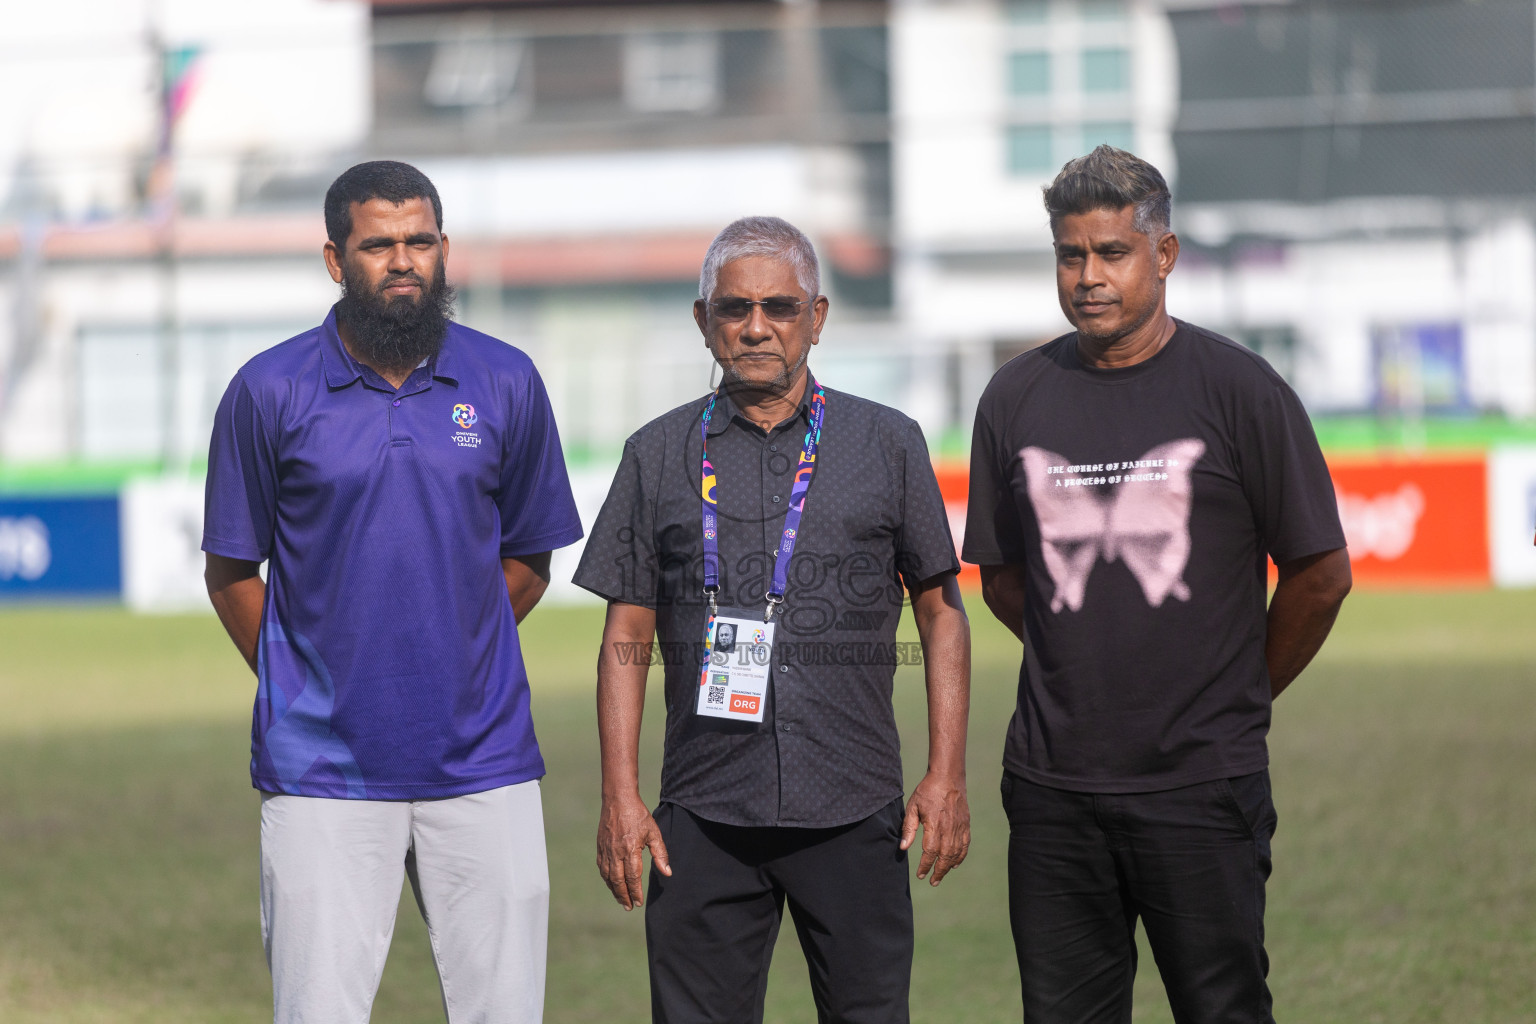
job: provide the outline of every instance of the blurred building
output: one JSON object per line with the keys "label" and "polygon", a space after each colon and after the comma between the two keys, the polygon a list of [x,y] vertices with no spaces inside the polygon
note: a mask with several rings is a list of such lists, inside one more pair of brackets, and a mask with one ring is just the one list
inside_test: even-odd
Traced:
{"label": "blurred building", "polygon": [[998,362],[1067,328],[1056,309],[1048,232],[1038,193],[1062,162],[1102,141],[1130,147],[1165,170],[1175,190],[1175,222],[1185,250],[1170,284],[1171,310],[1253,346],[1293,382],[1315,411],[1536,415],[1536,240],[1532,230],[1536,177],[1533,7],[1522,0],[1328,0],[1234,3],[1223,0],[911,0],[895,5],[892,28],[898,291],[904,323],[955,354],[961,411]]}
{"label": "blurred building", "polygon": [[947,418],[967,440],[975,402],[993,371],[1007,359],[1070,329],[1056,300],[1051,234],[1040,193],[1066,161],[1104,142],[1135,151],[1166,170],[1173,166],[1170,136],[1176,102],[1173,42],[1166,16],[1156,4],[1122,0],[906,0],[893,8],[892,33],[895,202],[899,304],[903,321],[947,367]]}
{"label": "blurred building", "polygon": [[1527,0],[1319,0],[1241,4],[1208,0],[600,0],[267,0],[59,0],[10,12],[0,51],[0,84],[29,100],[0,110],[0,458],[190,464],[203,452],[213,407],[235,367],[252,353],[313,324],[336,292],[319,266],[323,188],[350,162],[380,155],[418,162],[442,189],[462,320],[529,350],[544,370],[572,455],[607,458],[636,425],[708,387],[710,364],[689,315],[700,258],[713,232],[743,214],[776,213],[804,226],[821,249],[833,313],[815,364],[827,383],[905,408],[949,454],[964,446],[975,397],[999,362],[1064,330],[1040,190],[1064,161],[1104,141],[1133,148],[1169,173],[1184,254],[1170,286],[1173,311],[1251,344],[1294,381],[1313,410],[1536,413],[1536,25]]}
{"label": "blurred building", "polygon": [[1297,384],[1314,409],[1361,409],[1406,413],[1496,411],[1523,418],[1536,414],[1536,103],[1536,25],[1531,4],[1520,0],[1418,0],[1245,5],[1185,1],[1168,12],[1179,50],[1179,109],[1174,131],[1180,228],[1185,244],[1178,294],[1187,315],[1225,329],[1262,352]]}
{"label": "blurred building", "polygon": [[842,387],[902,400],[910,374],[902,358],[907,338],[892,315],[889,85],[886,3],[861,0],[783,3],[745,0],[693,3],[406,2],[374,0],[372,152],[408,159],[425,169],[442,192],[464,320],[529,350],[545,375],[568,449],[611,453],[639,424],[707,390],[711,365],[690,315],[703,254],[716,231],[743,214],[776,214],[802,226],[818,245],[834,317],[816,361],[822,376]]}
{"label": "blurred building", "polygon": [[324,231],[317,212],[324,186],[366,142],[369,120],[367,8],[357,4],[312,0],[268,0],[261,4],[160,0],[52,0],[46,5],[10,5],[0,43],[0,82],[7,96],[26,98],[0,107],[0,434],[0,458],[6,462],[67,461],[184,465],[205,456],[213,409],[236,368],[250,355],[311,325],[336,292],[318,262]]}

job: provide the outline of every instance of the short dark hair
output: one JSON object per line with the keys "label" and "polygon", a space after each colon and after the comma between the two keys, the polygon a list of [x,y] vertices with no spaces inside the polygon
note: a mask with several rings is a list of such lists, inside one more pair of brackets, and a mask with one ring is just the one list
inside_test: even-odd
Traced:
{"label": "short dark hair", "polygon": [[1156,242],[1170,230],[1171,194],[1163,175],[1152,165],[1127,151],[1103,144],[1086,155],[1067,162],[1051,184],[1044,189],[1044,203],[1054,229],[1060,217],[1102,209],[1119,210],[1127,206],[1134,206],[1133,228]]}
{"label": "short dark hair", "polygon": [[324,203],[324,217],[328,239],[343,250],[352,230],[351,204],[382,198],[398,206],[411,199],[423,198],[431,200],[437,227],[441,233],[443,220],[441,200],[433,183],[416,167],[399,161],[377,160],[356,164],[345,171],[329,186]]}

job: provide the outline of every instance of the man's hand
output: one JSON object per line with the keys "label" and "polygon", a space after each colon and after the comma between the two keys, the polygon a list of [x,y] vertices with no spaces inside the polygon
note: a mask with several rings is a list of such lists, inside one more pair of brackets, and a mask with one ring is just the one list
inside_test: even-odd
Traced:
{"label": "man's hand", "polygon": [[514,620],[518,625],[522,622],[543,595],[550,581],[551,551],[503,558],[501,562],[510,600],[514,613]]}
{"label": "man's hand", "polygon": [[257,673],[259,637],[265,597],[265,585],[259,574],[260,563],[210,554],[205,555],[205,584],[212,604],[220,621],[253,673]]}
{"label": "man's hand", "polygon": [[920,824],[923,830],[922,852],[916,876],[922,880],[932,871],[931,884],[937,886],[947,872],[965,859],[970,841],[970,817],[965,792],[965,751],[970,689],[970,635],[956,576],[952,571],[911,585],[913,618],[923,646],[929,720],[929,756],[927,773],[914,791],[906,810],[901,847],[905,851],[913,844]]}
{"label": "man's hand", "polygon": [[659,828],[639,794],[635,793],[627,797],[603,800],[597,839],[597,863],[599,870],[618,903],[627,911],[644,904],[642,879],[643,865],[641,851],[648,848],[658,872],[670,877],[671,873],[666,847]]}
{"label": "man's hand", "polygon": [[1004,565],[980,565],[983,600],[995,617],[1022,641],[1024,630],[1024,614],[1026,597],[1024,564],[1008,564]]}
{"label": "man's hand", "polygon": [[602,775],[602,801],[597,840],[597,867],[618,903],[627,911],[643,904],[641,849],[649,848],[657,869],[670,877],[671,869],[659,828],[638,792],[638,751],[647,675],[655,632],[655,609],[613,601],[609,602],[597,667],[597,709]]}
{"label": "man's hand", "polygon": [[937,886],[949,871],[963,862],[967,855],[970,842],[970,815],[963,781],[939,776],[930,771],[917,786],[907,805],[900,848],[905,851],[912,846],[921,823],[923,835],[917,878],[924,879],[932,868],[931,885]]}
{"label": "man's hand", "polygon": [[1271,683],[1271,695],[1276,698],[1307,666],[1323,644],[1352,585],[1352,571],[1347,549],[1342,548],[1278,564],[1278,582],[1267,611],[1266,661]]}

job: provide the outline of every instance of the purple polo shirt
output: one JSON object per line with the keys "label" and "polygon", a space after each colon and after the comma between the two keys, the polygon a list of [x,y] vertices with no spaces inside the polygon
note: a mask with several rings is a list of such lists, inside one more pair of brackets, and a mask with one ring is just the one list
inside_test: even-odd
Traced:
{"label": "purple polo shirt", "polygon": [[396,389],[348,355],[337,334],[334,309],[322,325],[255,356],[236,374],[217,410],[210,451],[203,551],[268,564],[252,737],[252,785],[269,792],[322,797],[393,800],[447,797],[523,782],[545,774],[530,715],[530,692],[500,558],[554,550],[582,537],[553,416],[542,381],[525,353],[486,335],[451,323],[440,355]]}

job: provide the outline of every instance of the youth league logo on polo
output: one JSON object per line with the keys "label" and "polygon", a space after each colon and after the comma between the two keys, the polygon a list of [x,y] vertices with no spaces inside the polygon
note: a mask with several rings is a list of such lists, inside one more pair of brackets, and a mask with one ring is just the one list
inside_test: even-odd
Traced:
{"label": "youth league logo on polo", "polygon": [[459,446],[469,448],[478,448],[481,441],[480,436],[472,431],[478,420],[478,416],[473,405],[466,403],[454,404],[452,412],[452,421],[458,429],[453,436],[455,441]]}

